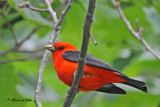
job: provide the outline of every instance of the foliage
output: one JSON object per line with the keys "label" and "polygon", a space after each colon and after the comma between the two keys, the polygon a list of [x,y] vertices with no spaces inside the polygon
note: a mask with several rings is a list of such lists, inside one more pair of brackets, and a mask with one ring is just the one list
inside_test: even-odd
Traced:
{"label": "foliage", "polygon": [[[135,89],[124,86],[120,86],[126,88],[127,92],[127,95],[113,95],[95,92],[79,93],[73,103],[72,107],[157,107],[160,103],[160,61],[154,58],[150,53],[146,51],[142,44],[132,36],[124,23],[120,18],[119,14],[109,0],[98,0],[91,33],[95,38],[98,43],[96,47],[91,39],[88,53],[89,53],[107,62],[125,74],[134,78],[145,81],[148,85],[149,93],[140,92]],[[1,86],[0,96],[1,94],[0,103],[0,107],[8,106],[13,107],[35,107],[34,101],[34,93],[36,85],[37,75],[41,59],[32,60],[0,64],[0,82]],[[47,19],[48,13],[33,11],[27,8],[23,9],[18,9],[17,4],[25,2],[18,0],[7,0],[4,6],[0,7],[0,14],[5,15],[12,25],[19,42],[23,39],[38,25],[42,25],[42,27],[34,34],[32,38],[25,42],[19,49],[31,51],[40,49],[47,44],[54,23]],[[121,0],[122,8],[126,16],[134,27],[136,29],[135,21],[138,17],[141,26],[144,28],[143,37],[151,46],[155,51],[159,52],[160,38],[160,0]],[[79,49],[80,49],[81,44],[84,20],[87,7],[88,1],[84,0],[75,0],[75,1],[65,19],[62,25],[61,31],[57,41],[66,41],[72,43]],[[60,81],[57,76],[52,63],[53,63],[52,58],[50,57],[47,64],[43,79],[43,84],[41,96],[42,104],[45,107],[62,107],[66,93],[69,88]],[[0,15],[0,52],[14,47],[14,41],[5,19]],[[40,55],[44,52],[32,53],[26,53],[12,52],[0,57],[0,60],[9,59],[24,58],[33,55]],[[34,7],[45,8],[44,0],[30,0],[30,2]],[[8,101],[8,98],[14,98],[20,99],[29,98],[33,100],[29,102],[16,102]],[[64,0],[55,0],[52,5],[55,10]],[[58,16],[61,12],[62,8],[58,13]]]}

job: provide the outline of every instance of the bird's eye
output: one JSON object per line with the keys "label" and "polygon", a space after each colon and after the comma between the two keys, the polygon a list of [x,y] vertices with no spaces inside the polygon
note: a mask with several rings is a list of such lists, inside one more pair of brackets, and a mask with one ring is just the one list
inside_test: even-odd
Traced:
{"label": "bird's eye", "polygon": [[64,48],[64,46],[60,46],[59,48],[58,46],[58,50],[63,50]]}

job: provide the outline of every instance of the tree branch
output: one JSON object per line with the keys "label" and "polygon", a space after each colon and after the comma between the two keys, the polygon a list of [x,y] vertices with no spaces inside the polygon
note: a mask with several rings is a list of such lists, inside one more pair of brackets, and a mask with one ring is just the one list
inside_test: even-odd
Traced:
{"label": "tree branch", "polygon": [[48,9],[42,9],[33,7],[33,6],[30,5],[27,7],[34,11],[47,12],[48,12]]}
{"label": "tree branch", "polygon": [[43,25],[40,25],[36,27],[28,34],[28,36],[19,43],[18,42],[18,47],[19,47],[26,41],[32,37],[35,32],[39,30],[42,26]]}
{"label": "tree branch", "polygon": [[65,7],[66,4],[67,6],[68,0],[66,0],[58,6],[55,10],[55,12],[59,12],[61,9]]}
{"label": "tree branch", "polygon": [[90,34],[91,37],[95,45],[97,45],[98,44],[94,38],[92,34]]}
{"label": "tree branch", "polygon": [[19,4],[18,7],[21,8],[28,8],[34,11],[45,12],[49,12],[49,10],[48,9],[44,9],[36,8],[30,5],[31,4],[27,1],[23,4]]}
{"label": "tree branch", "polygon": [[7,25],[11,32],[15,43],[16,46],[18,42],[17,39],[16,35],[12,26],[7,17],[2,13],[1,14],[2,16],[5,21],[6,21]]}
{"label": "tree branch", "polygon": [[0,61],[1,64],[14,62],[17,61],[25,61],[33,59],[37,59],[42,57],[42,55],[38,56],[33,56],[25,58],[17,59],[13,59],[1,60]]}
{"label": "tree branch", "polygon": [[35,53],[43,51],[45,49],[40,49],[38,50],[31,51],[25,50],[16,50],[16,52],[23,53]]}
{"label": "tree branch", "polygon": [[[18,51],[20,50],[18,50],[24,42],[31,38],[32,35],[43,26],[41,25],[40,25],[35,28],[31,31],[27,37],[20,42],[18,43],[15,33],[12,26],[11,25],[7,19],[7,18],[4,17],[7,22],[7,24],[11,31],[14,39],[15,40],[15,44],[17,44],[12,48],[3,52],[0,52],[0,56],[5,55],[11,52]],[[30,2],[26,1],[25,4],[19,4],[18,7],[22,8],[25,7],[29,7],[27,8],[33,7],[28,3]],[[60,7],[58,7],[58,10],[55,11],[59,11],[60,8],[61,8],[69,1],[66,1],[60,5]],[[39,11],[40,10],[36,10],[37,9],[39,8],[36,8],[35,7],[35,11]],[[44,10],[45,12],[45,9],[40,9],[43,11]],[[50,19],[50,17],[46,18],[49,19]],[[1,14],[1,15],[5,16],[2,14]],[[58,23],[61,24],[61,23],[62,22]],[[28,53],[27,50],[26,53]],[[57,28],[59,29],[58,26]]]}
{"label": "tree branch", "polygon": [[0,56],[5,55],[11,52],[16,51],[19,49],[26,40],[30,39],[33,34],[43,26],[41,25],[38,26],[31,31],[26,38],[22,40],[22,41],[18,43],[12,48],[3,52],[0,52]]}
{"label": "tree branch", "polygon": [[48,8],[48,10],[50,13],[54,22],[56,23],[58,20],[56,14],[57,13],[53,11],[51,4],[49,1],[50,0],[44,0],[44,1],[46,4]]}
{"label": "tree branch", "polygon": [[[135,37],[143,44],[147,51],[149,51],[153,56],[159,60],[160,60],[160,55],[158,55],[158,53],[152,49],[148,43],[146,42],[142,36],[142,29],[141,31],[138,27],[139,30],[136,32],[133,28],[128,20],[125,16],[120,6],[120,2],[116,2],[116,0],[111,0],[111,1],[113,4],[117,9],[120,15],[120,16],[124,22],[131,33],[134,37]],[[139,25],[138,26],[139,28]]]}
{"label": "tree branch", "polygon": [[12,48],[3,52],[0,52],[0,56],[5,55],[9,53],[17,50],[17,47],[16,46]]}
{"label": "tree branch", "polygon": [[[40,100],[40,94],[42,83],[42,79],[44,70],[46,66],[46,65],[50,52],[49,50],[46,50],[44,54],[43,55],[43,56],[40,66],[38,73],[37,87],[36,88],[34,101],[35,101],[37,107],[42,107]],[[53,44],[59,33],[60,29],[60,27],[64,19],[64,18],[72,4],[73,0],[69,0],[67,5],[63,12],[62,12],[60,17],[59,20],[55,21],[57,20],[53,19],[55,22],[54,29],[51,34],[48,44]],[[48,8],[51,10],[49,11],[53,18],[53,15],[55,18],[55,15],[51,7],[51,5],[50,5],[48,0],[43,0],[46,2],[47,6],[49,6]]]}
{"label": "tree branch", "polygon": [[80,53],[80,57],[78,63],[78,68],[73,81],[71,87],[68,91],[68,93],[64,103],[63,107],[70,107],[78,89],[81,78],[84,72],[85,63],[88,47],[90,35],[91,25],[93,21],[93,17],[96,1],[97,0],[89,0],[89,5],[85,20],[83,28],[83,39]]}

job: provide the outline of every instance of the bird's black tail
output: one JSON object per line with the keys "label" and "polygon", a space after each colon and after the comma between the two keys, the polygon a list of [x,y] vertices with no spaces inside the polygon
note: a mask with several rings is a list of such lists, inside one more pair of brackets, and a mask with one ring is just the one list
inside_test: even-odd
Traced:
{"label": "bird's black tail", "polygon": [[128,77],[123,78],[128,81],[122,83],[133,87],[143,91],[146,92],[147,92],[147,87],[145,83],[141,81],[135,80]]}

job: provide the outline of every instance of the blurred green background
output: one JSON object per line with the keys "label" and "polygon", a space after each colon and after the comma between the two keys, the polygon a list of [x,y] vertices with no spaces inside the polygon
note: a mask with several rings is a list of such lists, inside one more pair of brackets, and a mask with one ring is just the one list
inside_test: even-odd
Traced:
{"label": "blurred green background", "polygon": [[[127,90],[127,95],[115,95],[96,92],[79,93],[74,100],[72,107],[160,107],[160,61],[158,60],[145,50],[144,46],[136,39],[132,36],[124,23],[120,18],[119,14],[115,8],[109,0],[97,0],[96,8],[91,32],[98,43],[96,47],[91,39],[90,42],[88,53],[93,55],[107,62],[123,73],[133,78],[146,82],[148,89],[148,94],[129,87],[121,85],[123,87]],[[23,0],[0,0],[0,53],[9,49],[13,48],[15,43],[11,31],[8,26],[8,22],[12,26],[19,43],[36,27],[42,24],[42,27],[32,34],[31,38],[25,41],[18,51],[14,51],[0,56],[0,107],[35,107],[34,100],[34,93],[36,86],[38,71],[40,65],[41,57],[34,59],[35,57],[43,54],[43,46],[47,44],[48,40],[53,28],[54,23],[50,20],[47,19],[49,13],[33,11],[27,8],[19,9],[16,5],[26,2]],[[120,0],[122,8],[126,16],[130,21],[133,27],[136,29],[135,21],[138,17],[140,26],[144,28],[143,36],[144,38],[156,52],[160,53],[160,0]],[[63,22],[61,31],[56,41],[66,41],[72,43],[79,49],[80,49],[82,37],[84,20],[88,4],[88,0],[74,0],[74,3],[66,16],[64,22]],[[58,78],[54,69],[52,57],[50,56],[43,77],[43,85],[41,93],[41,100],[43,107],[62,107],[67,91],[69,87],[63,84]],[[59,7],[65,0],[54,0],[52,4],[53,8],[58,11],[58,18],[65,5],[60,7]],[[30,4],[35,7],[46,8],[45,3],[41,0],[29,0]],[[11,101],[13,98],[21,100],[27,98],[31,99],[33,101],[25,101],[21,102],[15,101]],[[33,59],[24,61],[11,61],[15,59],[24,59],[27,57],[33,57]],[[39,51],[33,52],[36,50],[41,50]]]}

